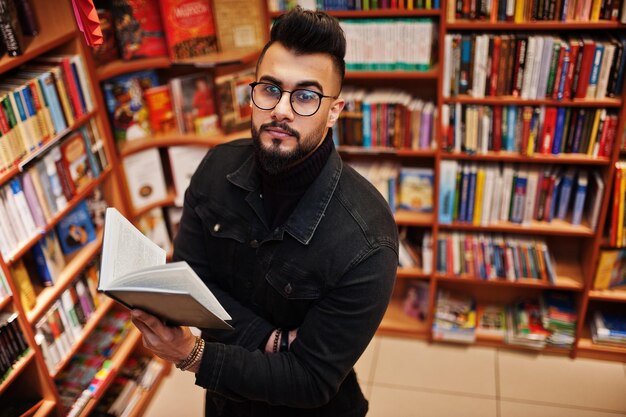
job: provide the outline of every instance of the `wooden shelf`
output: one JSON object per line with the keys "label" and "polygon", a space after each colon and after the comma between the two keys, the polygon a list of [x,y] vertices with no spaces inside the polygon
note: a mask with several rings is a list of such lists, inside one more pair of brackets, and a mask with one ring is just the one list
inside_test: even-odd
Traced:
{"label": "wooden shelf", "polygon": [[370,80],[393,79],[416,80],[420,79],[437,80],[439,73],[437,66],[435,66],[427,71],[403,71],[399,70],[391,71],[373,71],[347,70],[345,76],[345,80],[352,80],[363,79]]}
{"label": "wooden shelf", "polygon": [[261,50],[255,47],[253,48],[248,48],[234,49],[229,51],[219,52],[203,56],[187,59],[175,61],[172,63],[175,65],[190,65],[201,68],[211,68],[221,66],[223,65],[255,63],[260,55]]}
{"label": "wooden shelf", "polygon": [[0,395],[13,383],[26,368],[35,357],[35,353],[33,349],[29,348],[23,356],[13,365],[13,369],[8,375],[6,379],[0,383]]}
{"label": "wooden shelf", "polygon": [[577,357],[582,357],[596,359],[605,359],[615,360],[623,362],[626,362],[626,347],[598,344],[593,343],[589,327],[585,326],[583,329],[582,334],[578,341],[576,348]]}
{"label": "wooden shelf", "polygon": [[55,402],[47,400],[43,400],[40,406],[33,415],[33,417],[46,417],[52,414],[52,412],[56,409],[56,405]]}
{"label": "wooden shelf", "polygon": [[613,289],[601,290],[589,290],[589,296],[590,300],[606,301],[611,302],[626,302],[626,287],[622,286]]}
{"label": "wooden shelf", "polygon": [[39,233],[32,237],[27,241],[21,243],[20,247],[10,254],[5,261],[9,267],[12,265],[19,259],[46,233],[54,228],[56,224],[72,210],[80,200],[84,199],[87,196],[112,173],[112,167],[107,167],[100,175],[99,177],[95,179],[74,196],[68,203],[66,207],[55,214],[54,215],[45,229],[39,231]]}
{"label": "wooden shelf", "polygon": [[34,37],[25,37],[25,49],[22,55],[15,57],[10,57],[5,53],[0,59],[0,73],[4,73],[25,63],[67,42],[76,36],[78,32],[76,25],[74,21],[68,22],[66,16],[73,13],[69,2],[41,1],[37,3],[37,14],[39,17],[40,32],[38,36]]}
{"label": "wooden shelf", "polygon": [[431,279],[431,274],[423,272],[422,268],[409,267],[411,268],[405,267],[399,267],[395,276],[399,279]]}
{"label": "wooden shelf", "polygon": [[388,147],[374,147],[352,146],[342,145],[338,147],[338,151],[343,154],[352,155],[371,155],[408,157],[427,158],[434,158],[436,151],[433,149],[406,149],[404,148],[400,149]]}
{"label": "wooden shelf", "polygon": [[35,325],[40,318],[61,295],[78,274],[82,272],[95,255],[99,253],[101,248],[103,231],[98,229],[96,239],[79,250],[66,265],[54,286],[44,288],[38,296],[35,307],[30,311],[26,313],[26,318],[31,325]]}
{"label": "wooden shelf", "polygon": [[394,215],[397,224],[401,226],[411,226],[428,227],[432,227],[435,222],[435,217],[433,213],[423,213],[406,210],[398,209]]}
{"label": "wooden shelf", "polygon": [[126,61],[124,60],[116,60],[102,65],[97,68],[97,79],[101,81],[126,73],[159,68],[168,68],[172,66],[170,59],[166,56],[158,57],[144,58]]}
{"label": "wooden shelf", "polygon": [[250,137],[250,131],[246,130],[225,134],[220,134],[213,136],[200,136],[193,134],[174,133],[129,141],[122,144],[119,148],[120,157],[124,157],[148,149],[161,147],[180,146],[202,146],[211,147],[234,140],[242,138]]}
{"label": "wooden shelf", "polygon": [[551,284],[547,282],[540,280],[528,278],[522,278],[516,281],[510,281],[502,279],[494,280],[484,280],[471,276],[464,275],[460,276],[450,275],[445,275],[437,274],[436,279],[440,281],[468,283],[472,285],[483,286],[519,287],[543,289],[553,289],[579,291],[583,291],[582,283],[579,283],[566,277],[558,279],[556,284]]}
{"label": "wooden shelf", "polygon": [[8,295],[10,296],[5,297],[1,300],[0,301],[0,311],[4,310],[11,302],[12,300],[12,295]]}
{"label": "wooden shelf", "polygon": [[[340,19],[353,18],[368,18],[391,17],[440,17],[441,13],[441,9],[431,9],[433,10],[419,9],[410,10],[402,9],[383,9],[381,10],[324,10],[324,12]],[[275,11],[270,13],[270,18],[277,18],[286,11]]]}
{"label": "wooden shelf", "polygon": [[563,220],[556,219],[549,223],[545,222],[534,221],[529,224],[519,224],[508,222],[499,222],[486,226],[482,226],[465,223],[456,222],[449,224],[439,224],[440,229],[448,230],[482,232],[521,234],[556,235],[567,237],[593,237],[594,233],[586,224],[575,226]]}
{"label": "wooden shelf", "polygon": [[474,30],[483,32],[491,30],[524,31],[551,30],[561,31],[564,30],[597,30],[620,29],[625,27],[618,22],[600,21],[602,22],[550,21],[538,21],[517,23],[511,22],[493,22],[481,20],[471,21],[465,20],[449,21],[446,26],[448,30]]}
{"label": "wooden shelf", "polygon": [[566,107],[599,107],[620,108],[623,101],[619,98],[591,99],[582,99],[564,100],[560,101],[552,99],[523,99],[520,97],[508,96],[504,96],[477,98],[467,95],[461,95],[454,97],[448,97],[443,99],[444,103],[451,103],[472,104],[497,106],[508,105],[543,106]]}
{"label": "wooden shelf", "polygon": [[172,188],[168,193],[168,194],[164,199],[154,202],[142,207],[138,208],[133,208],[132,218],[137,218],[148,212],[153,209],[159,207],[171,206],[175,204],[176,197],[176,193]]}
{"label": "wooden shelf", "polygon": [[114,305],[115,301],[109,298],[105,298],[99,307],[88,320],[82,330],[80,337],[74,342],[69,351],[62,360],[62,361],[57,364],[56,369],[52,372],[50,372],[50,376],[54,378],[59,374],[70,361],[74,355],[79,349],[100,321],[112,307]]}
{"label": "wooden shelf", "polygon": [[505,151],[471,154],[465,153],[441,151],[442,159],[475,161],[498,162],[520,163],[557,164],[597,165],[604,166],[611,164],[609,158],[603,157],[591,157],[584,154],[576,153],[563,153],[555,155],[551,154],[545,155],[537,153],[531,156],[526,156],[516,152],[509,152]]}
{"label": "wooden shelf", "polygon": [[408,316],[404,312],[402,306],[402,300],[398,299],[392,299],[389,305],[382,321],[378,329],[378,334],[414,337],[427,339],[429,335],[429,329],[427,323]]}

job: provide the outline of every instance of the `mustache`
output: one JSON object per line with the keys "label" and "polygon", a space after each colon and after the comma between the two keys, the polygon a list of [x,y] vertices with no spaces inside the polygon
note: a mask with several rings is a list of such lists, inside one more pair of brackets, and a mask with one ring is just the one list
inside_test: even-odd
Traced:
{"label": "mustache", "polygon": [[297,139],[300,139],[300,133],[288,126],[287,124],[275,121],[269,123],[263,124],[260,127],[260,131],[266,130],[269,128],[277,128],[283,130],[289,134]]}

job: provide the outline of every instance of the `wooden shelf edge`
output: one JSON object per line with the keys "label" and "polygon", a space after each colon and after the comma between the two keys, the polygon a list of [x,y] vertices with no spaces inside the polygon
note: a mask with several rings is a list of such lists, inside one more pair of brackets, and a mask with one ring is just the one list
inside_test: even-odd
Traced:
{"label": "wooden shelf edge", "polygon": [[589,290],[589,296],[590,300],[606,301],[613,302],[626,302],[626,290],[622,287],[618,289],[596,290]]}
{"label": "wooden shelf edge", "polygon": [[8,375],[6,379],[0,383],[0,395],[14,382],[30,363],[34,359],[35,355],[35,351],[30,346],[24,355],[13,365],[13,369]]}
{"label": "wooden shelf edge", "polygon": [[369,147],[346,145],[341,145],[336,149],[341,153],[345,154],[366,155],[380,155],[387,156],[385,155],[407,157],[434,158],[436,154],[435,149],[410,149],[402,148],[380,147]]}
{"label": "wooden shelf edge", "polygon": [[486,153],[478,153],[472,154],[455,152],[441,151],[441,155],[442,159],[455,160],[480,161],[529,163],[547,164],[545,163],[564,164],[593,165],[598,165],[605,166],[610,164],[610,159],[605,157],[590,157],[583,154],[568,154],[564,153],[555,155],[554,154],[546,155],[537,154],[530,156],[523,155],[515,152],[499,151],[490,151]]}
{"label": "wooden shelf edge", "polygon": [[399,267],[395,276],[399,279],[431,279],[431,274],[423,272],[422,268],[408,267]]}
{"label": "wooden shelf edge", "polygon": [[481,31],[490,30],[563,30],[600,29],[617,29],[622,28],[625,26],[618,22],[603,21],[595,22],[567,21],[543,21],[521,22],[517,23],[513,22],[496,22],[481,20],[472,21],[470,20],[456,20],[454,21],[449,21],[446,25],[448,29],[457,30],[477,30]]}
{"label": "wooden shelf edge", "polygon": [[173,66],[168,56],[161,56],[159,57],[151,57],[125,61],[120,59],[105,63],[97,68],[97,79],[101,81],[120,75],[131,72],[160,68],[168,68]]}
{"label": "wooden shelf edge", "polygon": [[102,244],[103,230],[97,230],[96,239],[85,246],[68,262],[59,277],[57,282],[51,287],[44,288],[37,298],[37,302],[34,308],[26,313],[26,318],[31,325],[35,325],[40,318],[50,307],[55,300],[58,299],[77,275],[82,272],[91,259],[99,252]]}
{"label": "wooden shelf edge", "polygon": [[34,417],[46,417],[50,415],[54,411],[56,407],[56,403],[52,401],[48,400],[43,400],[43,401],[41,405],[33,416]]}
{"label": "wooden shelf edge", "polygon": [[507,286],[512,287],[535,288],[543,290],[548,289],[555,289],[579,292],[584,290],[582,283],[578,283],[578,285],[571,283],[559,283],[553,284],[539,280],[529,279],[522,279],[517,281],[499,280],[484,280],[474,277],[436,274],[435,276],[438,281],[442,281],[456,283],[463,283],[472,285],[493,286]]}
{"label": "wooden shelf edge", "polygon": [[407,210],[399,209],[394,213],[394,217],[396,222],[399,226],[417,226],[430,227],[434,224],[435,218],[433,213],[428,213],[416,212]]}
{"label": "wooden shelf edge", "polygon": [[534,221],[529,225],[519,224],[508,222],[501,222],[485,226],[454,222],[449,224],[439,223],[439,227],[444,230],[482,232],[518,234],[555,235],[566,237],[593,237],[595,234],[590,228],[584,225],[572,225],[564,221],[554,220],[550,223]]}
{"label": "wooden shelf edge", "polygon": [[510,96],[498,96],[474,97],[467,95],[460,95],[458,96],[444,97],[442,102],[447,103],[476,104],[501,106],[510,105],[544,106],[561,107],[604,107],[619,108],[622,104],[622,100],[618,98],[588,99],[570,99],[560,101],[546,98],[542,99],[525,99],[520,97]]}
{"label": "wooden shelf edge", "polygon": [[592,359],[608,360],[613,361],[626,362],[626,347],[620,347],[604,345],[594,344],[590,338],[584,337],[579,339],[576,352],[576,357]]}
{"label": "wooden shelf edge", "polygon": [[50,35],[43,31],[37,37],[26,37],[28,43],[24,54],[16,57],[8,57],[5,53],[4,57],[0,58],[0,67],[4,73],[20,66],[37,57],[46,53],[67,42],[76,36],[76,32],[74,27],[69,27],[68,32],[64,32]]}
{"label": "wooden shelf edge", "polygon": [[132,218],[137,218],[150,211],[155,208],[175,205],[176,195],[174,191],[170,190],[165,198],[151,203],[142,207],[138,208],[133,208]]}
{"label": "wooden shelf edge", "polygon": [[417,80],[421,79],[430,80],[436,80],[439,76],[439,71],[436,65],[430,69],[421,71],[415,70],[346,70],[345,80],[368,79],[396,79]]}
{"label": "wooden shelf edge", "polygon": [[[387,17],[440,17],[442,9],[415,9],[411,10],[403,9],[381,9],[379,10],[322,10],[326,13],[337,18],[364,18]],[[277,18],[287,11],[272,11],[269,13],[271,18]]]}

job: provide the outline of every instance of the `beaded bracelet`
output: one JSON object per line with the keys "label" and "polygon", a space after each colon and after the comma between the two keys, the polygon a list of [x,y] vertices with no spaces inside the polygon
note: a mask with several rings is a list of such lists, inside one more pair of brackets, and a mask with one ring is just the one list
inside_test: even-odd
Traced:
{"label": "beaded bracelet", "polygon": [[276,353],[279,351],[279,343],[282,330],[279,327],[276,331],[274,340],[273,345],[273,352]]}
{"label": "beaded bracelet", "polygon": [[192,350],[188,356],[183,360],[179,362],[175,365],[178,369],[180,369],[184,371],[188,369],[196,363],[202,356],[205,344],[204,340],[200,337],[196,336],[195,344]]}
{"label": "beaded bracelet", "polygon": [[280,343],[280,347],[279,351],[282,352],[288,352],[289,350],[289,331],[282,331],[281,339]]}

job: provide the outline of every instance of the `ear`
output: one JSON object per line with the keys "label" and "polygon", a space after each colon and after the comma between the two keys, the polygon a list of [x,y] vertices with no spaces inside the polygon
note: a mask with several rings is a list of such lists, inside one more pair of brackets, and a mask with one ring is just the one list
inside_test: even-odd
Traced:
{"label": "ear", "polygon": [[345,100],[341,97],[337,98],[330,109],[326,126],[327,128],[333,127],[338,119],[341,112],[345,105]]}

